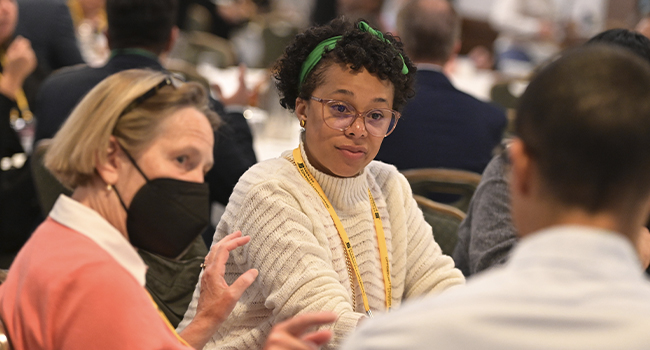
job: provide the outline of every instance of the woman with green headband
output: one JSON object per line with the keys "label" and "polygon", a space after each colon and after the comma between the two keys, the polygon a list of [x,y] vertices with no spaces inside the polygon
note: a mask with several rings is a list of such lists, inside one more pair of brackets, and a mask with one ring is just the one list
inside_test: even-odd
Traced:
{"label": "woman with green headband", "polygon": [[[408,183],[395,167],[373,160],[385,138],[393,131],[400,117],[399,109],[413,93],[414,66],[402,50],[402,44],[391,35],[374,30],[364,22],[353,24],[340,18],[324,26],[311,28],[296,36],[274,68],[282,105],[295,112],[303,129],[300,144],[277,159],[261,162],[244,174],[235,188],[215,235],[216,242],[230,232],[240,230],[251,237],[250,244],[232,254],[226,265],[226,279],[229,283],[251,268],[259,270],[258,278],[242,297],[206,348],[260,349],[273,325],[296,314],[318,311],[333,311],[339,316],[331,327],[334,336],[325,348],[337,348],[341,341],[364,318],[398,307],[403,300],[437,292],[464,282],[462,274],[456,269],[450,257],[443,255],[414,200]],[[198,286],[181,328],[193,318],[199,294]]]}

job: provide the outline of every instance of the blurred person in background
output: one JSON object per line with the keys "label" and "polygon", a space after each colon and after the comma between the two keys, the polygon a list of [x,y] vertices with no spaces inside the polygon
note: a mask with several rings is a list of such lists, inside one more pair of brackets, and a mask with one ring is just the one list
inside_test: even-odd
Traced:
{"label": "blurred person in background", "polygon": [[85,62],[92,66],[99,66],[105,63],[109,56],[110,52],[106,37],[107,23],[105,7],[105,0],[68,0],[67,4],[70,10],[75,29],[75,33],[78,45]]}
{"label": "blurred person in background", "polygon": [[[36,140],[50,138],[54,135],[83,96],[102,80],[114,73],[133,68],[143,68],[159,71],[166,71],[159,61],[172,46],[178,32],[174,26],[176,0],[106,0],[109,45],[112,49],[111,59],[102,67],[77,66],[57,73],[48,78],[39,92],[38,99]],[[191,299],[191,294],[198,279],[200,262],[207,252],[206,244],[198,238],[187,246],[180,247],[179,255],[167,256],[142,249],[138,251],[149,266],[147,286],[156,301],[175,327],[179,323]],[[252,136],[248,125],[241,112],[226,113],[223,104],[210,98],[210,106],[223,118],[224,124],[212,135],[215,139],[213,153],[215,165],[205,176],[210,190],[210,203],[218,202],[225,205],[240,176],[257,161],[252,146]],[[211,241],[213,230],[206,229]]]}
{"label": "blurred person in background", "polygon": [[[177,19],[177,25],[182,30],[200,30],[209,32],[225,39],[231,38],[233,31],[247,22],[257,14],[260,7],[265,8],[269,5],[267,0],[184,0],[179,2],[179,9]],[[198,15],[201,20],[199,24],[201,28],[191,28],[192,15]]]}
{"label": "blurred person in background", "polygon": [[[400,306],[401,301],[441,292],[464,282],[462,275],[453,265],[451,258],[443,254],[413,197],[408,182],[393,166],[373,161],[383,141],[395,128],[400,116],[398,111],[411,95],[415,68],[396,39],[391,34],[379,32],[363,21],[349,22],[344,19],[337,19],[324,26],[310,28],[295,37],[273,69],[283,107],[295,112],[303,129],[300,142],[294,150],[284,152],[281,157],[256,164],[239,180],[213,239],[218,242],[228,231],[239,231],[252,238],[246,248],[235,253],[226,265],[226,280],[230,283],[251,268],[259,269],[260,275],[236,305],[232,315],[212,337],[206,348],[256,349],[261,347],[272,326],[285,319],[305,312],[333,311],[338,318],[331,327],[333,339],[325,348],[336,349],[344,338],[365,318]],[[199,284],[179,330],[197,315],[196,305],[203,294]]]}
{"label": "blurred person in background", "polygon": [[650,15],[647,15],[641,19],[637,25],[636,24],[635,30],[646,37],[650,38]]}
{"label": "blurred person in background", "polygon": [[364,19],[370,24],[375,27],[383,28],[382,18],[381,17],[384,0],[315,0],[315,5],[312,14],[312,22],[317,25],[323,25],[327,23],[338,16],[344,16],[353,21],[359,19]]}
{"label": "blurred person in background", "polygon": [[497,56],[497,64],[499,69],[504,70],[508,69],[507,65],[517,62],[531,69],[535,66],[559,51],[560,36],[562,28],[560,22],[562,16],[555,0],[495,0],[490,13],[489,20],[493,28],[499,32],[499,36],[495,42],[495,52]]}
{"label": "blurred person in background", "polygon": [[497,68],[502,71],[518,75],[526,74],[552,56],[561,49],[581,44],[589,38],[603,30],[605,26],[607,4],[607,0],[495,0],[489,16],[490,25],[499,32],[499,36],[495,42],[495,52],[497,56]]}
{"label": "blurred person in background", "polygon": [[417,66],[415,89],[415,97],[406,104],[403,111],[403,120],[390,137],[385,139],[375,159],[395,165],[399,170],[418,168],[450,168],[482,173],[492,156],[494,149],[500,142],[507,122],[504,111],[490,104],[481,101],[455,88],[444,72],[445,65],[454,60],[460,49],[460,18],[448,0],[412,0],[405,3],[398,16],[397,33],[404,44],[404,50]]}
{"label": "blurred person in background", "polygon": [[63,66],[82,62],[73,37],[65,34],[72,34],[70,16],[65,5],[50,1],[32,0],[20,1],[20,14],[16,0],[0,0],[0,63],[2,72],[0,78],[0,268],[8,268],[15,255],[37,225],[42,219],[32,178],[30,163],[31,145],[34,133],[34,109],[36,93],[43,80],[53,70]]}
{"label": "blurred person in background", "polygon": [[[147,265],[137,254],[136,249],[152,250],[163,242],[186,244],[208,224],[208,186],[203,183],[205,174],[213,165],[213,130],[219,123],[219,118],[208,106],[207,92],[197,83],[182,83],[165,73],[141,70],[128,70],[111,76],[92,89],[79,104],[54,138],[46,156],[45,165],[63,183],[74,190],[71,197],[61,195],[48,216],[21,251],[0,288],[0,314],[14,350],[61,349],[201,349],[230,313],[236,301],[257,276],[257,270],[249,270],[230,285],[224,281],[224,265],[230,252],[246,244],[250,238],[235,232],[214,245],[202,264],[202,293],[196,318],[178,335],[144,288]],[[333,321],[333,314],[315,314],[289,321],[274,329],[271,345],[283,350],[288,344],[318,345],[329,338],[329,331],[304,334],[303,328]]]}
{"label": "blurred person in background", "polygon": [[[510,253],[518,241],[515,228],[512,222],[510,196],[509,164],[507,150],[504,153],[496,156],[491,160],[483,174],[481,181],[472,198],[466,218],[461,222],[458,232],[458,242],[453,254],[456,266],[468,277],[487,269],[504,263],[508,260]],[[650,64],[650,40],[638,33],[624,29],[611,29],[598,34],[588,41],[586,45],[601,44],[611,45],[619,49],[628,50],[641,58]]]}
{"label": "blurred person in background", "polygon": [[29,39],[38,60],[38,66],[33,74],[37,77],[39,84],[55,70],[65,67],[83,63],[83,59],[77,46],[71,16],[68,8],[63,1],[41,0],[18,0],[18,23],[15,29],[15,34]]}

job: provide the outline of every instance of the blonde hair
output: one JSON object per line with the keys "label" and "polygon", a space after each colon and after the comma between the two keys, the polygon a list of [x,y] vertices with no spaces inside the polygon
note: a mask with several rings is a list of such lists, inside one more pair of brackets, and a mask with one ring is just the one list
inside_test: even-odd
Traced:
{"label": "blonde hair", "polygon": [[183,83],[179,85],[163,86],[138,104],[136,100],[168,78],[169,74],[146,70],[133,69],[117,73],[105,79],[92,89],[80,102],[54,137],[44,159],[44,165],[66,186],[73,189],[90,181],[95,175],[95,164],[106,160],[110,136],[115,136],[122,147],[137,159],[142,151],[149,145],[158,134],[158,126],[168,117],[181,108],[194,107],[206,116],[215,130],[220,122],[218,115],[209,109],[207,94],[204,88],[198,83]]}

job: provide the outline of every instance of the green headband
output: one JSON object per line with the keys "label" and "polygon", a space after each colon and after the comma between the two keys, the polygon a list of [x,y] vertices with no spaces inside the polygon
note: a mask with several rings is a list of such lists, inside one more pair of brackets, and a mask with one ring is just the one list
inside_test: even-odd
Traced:
{"label": "green headband", "polygon": [[[300,74],[299,87],[301,87],[306,77],[321,59],[326,49],[331,50],[335,47],[337,42],[343,36],[336,36],[325,40],[318,44],[310,53],[302,66]],[[384,38],[382,33],[372,28],[365,21],[361,21],[358,26],[360,30],[373,34],[381,40],[385,42],[390,43],[387,39]],[[402,73],[406,75],[409,71],[405,63],[403,56],[400,53],[399,55],[403,62]]]}

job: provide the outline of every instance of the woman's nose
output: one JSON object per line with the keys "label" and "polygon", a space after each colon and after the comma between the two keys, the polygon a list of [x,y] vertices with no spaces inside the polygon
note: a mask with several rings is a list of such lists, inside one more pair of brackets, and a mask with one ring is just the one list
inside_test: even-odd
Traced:
{"label": "woman's nose", "polygon": [[363,137],[367,135],[367,131],[365,127],[365,117],[362,115],[358,114],[354,121],[353,122],[346,130],[346,134],[350,136]]}

